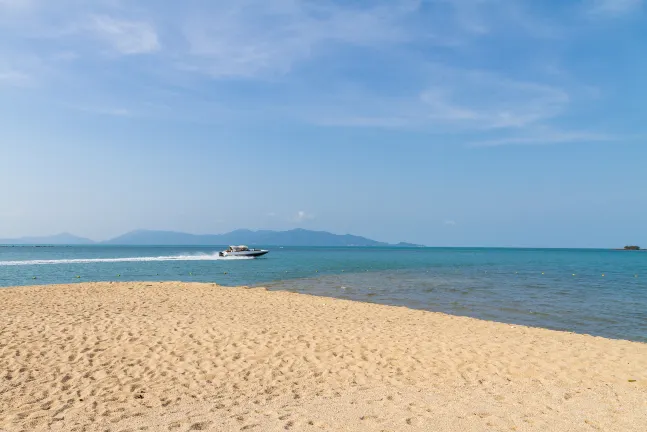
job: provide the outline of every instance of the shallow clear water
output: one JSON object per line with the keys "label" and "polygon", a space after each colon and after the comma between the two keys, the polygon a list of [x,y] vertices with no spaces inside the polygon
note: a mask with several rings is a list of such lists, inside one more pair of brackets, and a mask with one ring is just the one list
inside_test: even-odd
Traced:
{"label": "shallow clear water", "polygon": [[604,250],[590,250],[417,248],[413,249],[379,248],[271,248],[271,253],[259,259],[220,259],[216,253],[223,247],[145,247],[75,246],[71,247],[0,247],[0,286],[118,280],[171,280],[213,282],[228,286],[257,285],[306,293],[424,309],[493,320],[647,342],[647,253]]}

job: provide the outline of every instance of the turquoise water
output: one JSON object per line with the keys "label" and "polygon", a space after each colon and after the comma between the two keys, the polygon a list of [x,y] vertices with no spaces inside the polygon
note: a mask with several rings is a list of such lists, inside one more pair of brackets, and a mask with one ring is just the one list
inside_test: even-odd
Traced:
{"label": "turquoise water", "polygon": [[604,250],[587,250],[428,248],[271,248],[271,253],[259,259],[224,259],[217,257],[218,247],[127,247],[76,246],[72,247],[0,247],[0,286],[100,281],[171,280],[211,282],[229,286],[243,285],[268,287],[318,295],[404,306],[492,320],[647,342],[647,253]]}

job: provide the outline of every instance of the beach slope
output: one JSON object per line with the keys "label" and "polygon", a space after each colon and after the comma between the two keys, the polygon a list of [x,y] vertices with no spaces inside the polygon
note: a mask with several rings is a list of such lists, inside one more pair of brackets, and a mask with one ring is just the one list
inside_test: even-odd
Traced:
{"label": "beach slope", "polygon": [[647,344],[503,324],[430,312],[259,289],[225,288],[208,283],[89,283],[0,289],[0,431],[179,431],[202,430],[225,431],[424,431],[647,431]]}

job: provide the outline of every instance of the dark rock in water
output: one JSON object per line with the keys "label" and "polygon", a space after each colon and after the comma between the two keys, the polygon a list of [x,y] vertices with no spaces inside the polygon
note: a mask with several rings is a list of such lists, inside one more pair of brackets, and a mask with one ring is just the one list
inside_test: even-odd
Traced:
{"label": "dark rock in water", "polygon": [[638,246],[626,246],[625,245],[624,250],[640,250],[642,249]]}

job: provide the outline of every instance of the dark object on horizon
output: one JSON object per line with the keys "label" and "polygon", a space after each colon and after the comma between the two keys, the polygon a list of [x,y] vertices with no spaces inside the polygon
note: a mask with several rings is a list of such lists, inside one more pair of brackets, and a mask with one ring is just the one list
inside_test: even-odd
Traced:
{"label": "dark object on horizon", "polygon": [[626,246],[625,245],[624,250],[640,250],[642,249],[638,246]]}

